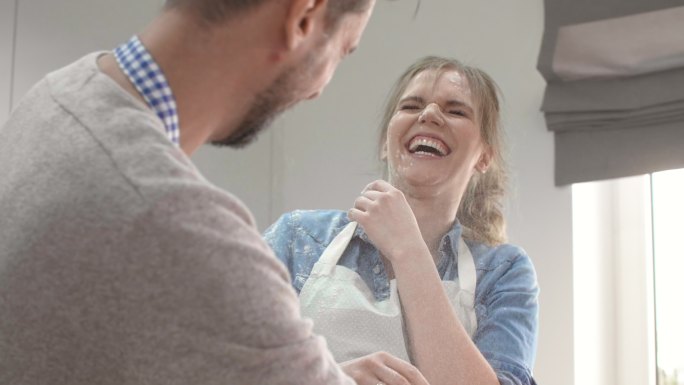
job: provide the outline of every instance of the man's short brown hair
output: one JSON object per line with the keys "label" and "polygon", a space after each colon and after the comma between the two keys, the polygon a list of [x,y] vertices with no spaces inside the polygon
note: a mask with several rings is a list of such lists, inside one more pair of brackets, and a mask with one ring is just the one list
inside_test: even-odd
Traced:
{"label": "man's short brown hair", "polygon": [[[225,20],[233,15],[236,15],[258,6],[268,1],[276,1],[274,0],[166,0],[165,9],[176,8],[184,8],[188,10],[196,12],[203,20],[209,23],[217,23]],[[326,20],[328,31],[335,30],[343,16],[349,13],[360,13],[365,11],[370,7],[371,0],[328,0]]]}

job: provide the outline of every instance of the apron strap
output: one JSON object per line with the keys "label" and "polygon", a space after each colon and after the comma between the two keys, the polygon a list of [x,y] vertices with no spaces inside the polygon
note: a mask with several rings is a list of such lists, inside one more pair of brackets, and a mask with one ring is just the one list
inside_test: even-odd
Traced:
{"label": "apron strap", "polygon": [[315,273],[322,275],[329,275],[337,264],[339,260],[353,236],[357,226],[357,222],[353,221],[345,226],[335,237],[329,245],[324,251],[319,260],[315,266]]}
{"label": "apron strap", "polygon": [[477,276],[473,257],[468,247],[461,236],[459,243],[458,258],[458,268],[459,284],[461,292],[460,296],[465,306],[474,307],[474,300]]}
{"label": "apron strap", "polygon": [[[468,247],[462,237],[459,239],[458,262],[458,271],[460,291],[460,296],[463,304],[473,309],[477,276],[473,257]],[[357,222],[353,221],[345,226],[335,237],[323,253],[314,267],[312,274],[321,275],[330,275],[344,252],[353,236],[357,226]]]}

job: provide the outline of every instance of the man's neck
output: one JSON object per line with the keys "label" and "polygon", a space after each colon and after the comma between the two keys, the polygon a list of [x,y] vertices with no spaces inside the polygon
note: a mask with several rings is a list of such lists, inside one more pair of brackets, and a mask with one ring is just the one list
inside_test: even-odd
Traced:
{"label": "man's neck", "polygon": [[[237,126],[251,106],[254,96],[276,76],[275,68],[270,68],[265,51],[252,48],[260,45],[255,41],[261,38],[254,29],[248,30],[247,22],[230,22],[223,26],[211,27],[201,24],[191,16],[182,12],[171,10],[159,15],[139,36],[143,44],[163,71],[176,100],[180,130],[180,148],[190,156],[198,147],[210,140],[229,135]],[[105,54],[97,61],[100,69],[126,91],[144,103],[144,100],[119,67],[113,55]],[[243,76],[256,71],[264,76]],[[240,51],[240,56],[231,54]]]}

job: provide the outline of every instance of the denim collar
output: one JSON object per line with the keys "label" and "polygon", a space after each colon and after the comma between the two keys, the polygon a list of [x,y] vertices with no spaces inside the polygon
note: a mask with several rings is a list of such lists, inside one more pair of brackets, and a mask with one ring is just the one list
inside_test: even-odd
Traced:
{"label": "denim collar", "polygon": [[[454,266],[458,254],[460,238],[464,229],[457,218],[452,227],[441,239],[439,249],[440,259],[437,263],[436,267],[441,277],[445,276],[446,271],[450,266]],[[373,244],[361,226],[357,226],[355,231],[354,236],[359,238],[366,243]]]}

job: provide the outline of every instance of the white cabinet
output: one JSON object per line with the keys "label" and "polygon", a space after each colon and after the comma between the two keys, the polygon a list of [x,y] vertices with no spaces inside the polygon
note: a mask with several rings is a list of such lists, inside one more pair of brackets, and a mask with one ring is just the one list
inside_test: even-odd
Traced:
{"label": "white cabinet", "polygon": [[4,0],[0,2],[0,126],[4,123],[10,110],[11,98],[11,79],[13,51],[14,32],[15,0]]}

